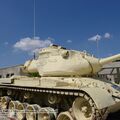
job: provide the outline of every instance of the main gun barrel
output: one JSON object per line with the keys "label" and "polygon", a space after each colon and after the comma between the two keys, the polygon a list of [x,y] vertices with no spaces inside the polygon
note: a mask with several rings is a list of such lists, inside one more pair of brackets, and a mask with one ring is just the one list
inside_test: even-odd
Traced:
{"label": "main gun barrel", "polygon": [[116,54],[118,55],[111,56],[106,58],[100,59],[100,63],[102,66],[111,62],[118,60],[120,60],[120,54]]}

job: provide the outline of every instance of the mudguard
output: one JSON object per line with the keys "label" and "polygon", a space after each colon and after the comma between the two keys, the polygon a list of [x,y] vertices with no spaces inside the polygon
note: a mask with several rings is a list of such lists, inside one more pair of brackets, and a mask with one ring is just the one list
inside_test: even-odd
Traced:
{"label": "mudguard", "polygon": [[102,109],[108,107],[109,107],[115,104],[114,98],[113,100],[111,93],[110,95],[106,90],[105,90],[98,88],[82,88],[81,90],[85,92],[92,98],[96,105],[98,109]]}

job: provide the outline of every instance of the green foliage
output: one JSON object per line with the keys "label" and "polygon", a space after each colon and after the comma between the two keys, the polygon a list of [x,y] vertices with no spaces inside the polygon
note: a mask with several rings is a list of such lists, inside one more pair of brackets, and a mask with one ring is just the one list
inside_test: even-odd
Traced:
{"label": "green foliage", "polygon": [[33,73],[29,73],[29,77],[40,77],[39,73],[37,72]]}

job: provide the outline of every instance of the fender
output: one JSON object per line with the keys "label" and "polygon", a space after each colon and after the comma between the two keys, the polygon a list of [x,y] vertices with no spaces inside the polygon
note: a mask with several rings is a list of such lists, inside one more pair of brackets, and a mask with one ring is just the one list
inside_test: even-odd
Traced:
{"label": "fender", "polygon": [[107,107],[110,106],[114,105],[115,103],[115,102],[111,94],[110,94],[105,90],[98,88],[81,88],[83,89],[79,89],[81,90],[88,94],[93,100],[95,103],[98,109],[102,109]]}

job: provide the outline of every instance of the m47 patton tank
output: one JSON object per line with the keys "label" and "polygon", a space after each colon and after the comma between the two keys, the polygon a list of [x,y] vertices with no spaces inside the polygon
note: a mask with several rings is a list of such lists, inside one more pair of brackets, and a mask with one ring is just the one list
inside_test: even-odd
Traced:
{"label": "m47 patton tank", "polygon": [[37,59],[26,61],[23,67],[21,67],[21,71],[27,75],[25,76],[13,76],[10,78],[0,78],[0,83],[1,107],[2,111],[8,111],[8,116],[16,118],[18,120],[103,120],[107,119],[108,114],[120,110],[120,86],[106,79],[102,79],[97,77],[97,72],[100,71],[103,65],[116,60],[120,59],[120,54],[111,57],[100,59],[95,58],[87,53],[73,50],[68,50],[60,46],[52,45],[48,47],[41,50],[40,51]]}

